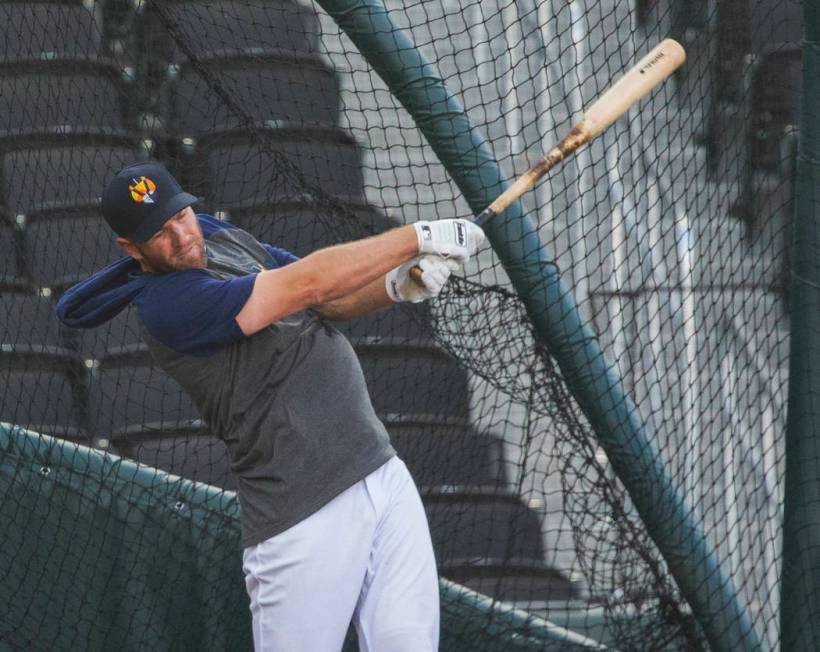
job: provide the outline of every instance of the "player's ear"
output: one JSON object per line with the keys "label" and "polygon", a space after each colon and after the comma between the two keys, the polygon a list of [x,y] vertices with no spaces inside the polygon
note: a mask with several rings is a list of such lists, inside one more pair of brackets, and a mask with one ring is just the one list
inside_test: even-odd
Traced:
{"label": "player's ear", "polygon": [[126,254],[139,261],[142,260],[143,257],[138,247],[128,239],[121,237],[117,237],[116,240],[117,244],[123,249]]}

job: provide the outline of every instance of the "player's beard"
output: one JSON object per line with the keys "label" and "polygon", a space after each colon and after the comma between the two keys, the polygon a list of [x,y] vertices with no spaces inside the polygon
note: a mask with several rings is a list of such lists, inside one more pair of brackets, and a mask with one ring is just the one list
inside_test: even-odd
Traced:
{"label": "player's beard", "polygon": [[150,254],[145,251],[141,251],[144,261],[147,265],[147,269],[156,273],[165,273],[190,269],[199,269],[207,267],[207,256],[205,248],[204,238],[200,234],[193,243],[180,250],[175,250],[170,257],[161,257]]}

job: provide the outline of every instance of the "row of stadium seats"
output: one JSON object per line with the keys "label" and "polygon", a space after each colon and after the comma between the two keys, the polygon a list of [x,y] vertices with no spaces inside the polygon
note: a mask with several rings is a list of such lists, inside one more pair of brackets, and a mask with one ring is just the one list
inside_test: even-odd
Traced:
{"label": "row of stadium seats", "polygon": [[[4,71],[0,92],[0,106],[8,116],[5,136],[57,131],[119,133],[126,129],[189,145],[203,134],[268,123],[333,126],[338,122],[340,100],[336,74],[318,57],[316,16],[294,1],[250,5],[224,2],[170,2],[142,3],[106,22],[105,3],[59,4],[48,2],[4,3],[0,11],[10,37],[0,58]],[[20,37],[32,23],[45,26],[34,42]],[[111,33],[121,31],[121,39]]]}
{"label": "row of stadium seats", "polygon": [[[292,0],[250,3],[160,1],[147,3],[89,1],[0,3],[0,18],[8,28],[0,66],[0,188],[6,221],[0,225],[0,299],[5,307],[0,326],[0,372],[6,388],[0,420],[97,446],[185,477],[234,490],[225,444],[209,432],[181,388],[150,362],[131,308],[93,332],[60,328],[52,304],[65,288],[121,254],[99,212],[99,195],[112,171],[149,155],[165,160],[187,188],[206,198],[202,208],[231,220],[260,238],[301,255],[346,235],[362,235],[362,225],[377,231],[389,226],[383,216],[365,204],[359,150],[354,140],[337,127],[340,101],[336,74],[317,56],[319,27],[314,14]],[[342,327],[359,354],[373,402],[423,493],[441,573],[502,599],[531,598],[534,590],[546,600],[568,598],[574,591],[566,578],[544,566],[540,513],[507,489],[502,439],[470,425],[468,373],[435,344],[429,311],[424,305],[402,307]],[[338,215],[348,215],[356,230],[339,223]],[[30,25],[41,25],[32,41]],[[308,190],[293,197],[292,187]]]}

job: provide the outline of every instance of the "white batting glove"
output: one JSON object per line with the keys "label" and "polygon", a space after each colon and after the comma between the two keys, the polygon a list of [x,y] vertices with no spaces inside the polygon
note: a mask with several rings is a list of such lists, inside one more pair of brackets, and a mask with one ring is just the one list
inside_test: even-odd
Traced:
{"label": "white batting glove", "polygon": [[[435,297],[439,294],[449,278],[452,272],[460,268],[461,264],[452,259],[447,259],[434,255],[425,255],[411,260],[391,270],[386,276],[386,290],[392,301],[397,302],[409,301],[416,303]],[[416,265],[423,271],[420,278],[422,285],[417,284],[410,276],[410,271]]]}
{"label": "white batting glove", "polygon": [[445,219],[434,221],[419,221],[414,223],[418,240],[420,254],[436,254],[446,258],[452,258],[463,264],[474,254],[484,241],[485,237],[483,230],[471,221],[463,219]]}

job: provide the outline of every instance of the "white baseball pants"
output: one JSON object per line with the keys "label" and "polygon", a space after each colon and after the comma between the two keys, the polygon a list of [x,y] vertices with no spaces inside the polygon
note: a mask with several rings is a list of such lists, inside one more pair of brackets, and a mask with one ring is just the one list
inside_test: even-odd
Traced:
{"label": "white baseball pants", "polygon": [[411,476],[401,460],[395,457],[313,514],[284,532],[244,550],[243,565],[252,616],[253,638],[256,652],[340,652],[351,619],[356,627],[361,652],[435,652],[439,645],[439,602],[438,579],[426,515]]}

